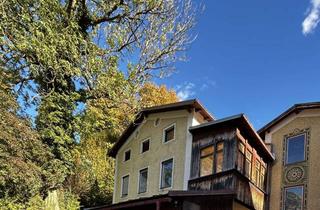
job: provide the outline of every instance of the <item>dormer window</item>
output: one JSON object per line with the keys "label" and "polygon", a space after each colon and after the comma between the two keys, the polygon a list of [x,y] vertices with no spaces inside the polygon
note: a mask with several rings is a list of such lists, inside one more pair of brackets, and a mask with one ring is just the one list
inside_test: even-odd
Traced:
{"label": "dormer window", "polygon": [[172,125],[164,129],[164,143],[171,141],[175,139],[175,124]]}
{"label": "dormer window", "polygon": [[124,161],[126,161],[130,160],[131,156],[131,150],[127,150],[124,154]]}

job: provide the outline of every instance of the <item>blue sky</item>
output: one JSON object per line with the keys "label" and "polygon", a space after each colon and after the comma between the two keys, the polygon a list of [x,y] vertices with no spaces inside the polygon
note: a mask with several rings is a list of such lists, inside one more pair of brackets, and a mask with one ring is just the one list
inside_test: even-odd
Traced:
{"label": "blue sky", "polygon": [[320,101],[320,29],[316,27],[319,18],[320,0],[283,0],[279,1],[271,0],[267,1],[247,0],[209,0],[203,1],[206,10],[198,17],[198,23],[194,30],[197,38],[187,52],[188,62],[176,63],[177,72],[170,77],[159,82],[177,90],[179,95],[185,98],[197,98],[218,118],[239,113],[244,113],[248,116],[254,127],[258,129],[295,103],[314,101]]}

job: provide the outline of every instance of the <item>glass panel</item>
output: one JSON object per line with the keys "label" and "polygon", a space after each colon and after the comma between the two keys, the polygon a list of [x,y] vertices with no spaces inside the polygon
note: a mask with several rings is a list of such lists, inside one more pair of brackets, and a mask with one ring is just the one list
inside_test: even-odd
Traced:
{"label": "glass panel", "polygon": [[254,181],[258,187],[259,185],[260,187],[260,163],[257,159],[255,162],[255,177]]}
{"label": "glass panel", "polygon": [[219,151],[223,150],[224,147],[223,142],[221,142],[217,144],[217,151]]}
{"label": "glass panel", "polygon": [[246,157],[247,159],[251,161],[252,157],[252,153],[247,150]]}
{"label": "glass panel", "polygon": [[129,176],[125,176],[124,178],[123,176],[122,183],[122,196],[127,196],[128,194],[129,180]]}
{"label": "glass panel", "polygon": [[223,152],[217,152],[216,157],[217,161],[216,165],[217,163],[216,168],[216,173],[221,172],[223,169]]}
{"label": "glass panel", "polygon": [[285,206],[284,210],[302,210],[303,206],[303,186],[299,186],[295,187],[292,187],[285,189]]}
{"label": "glass panel", "polygon": [[245,148],[244,143],[243,145],[240,141],[239,143],[238,158],[237,162],[237,166],[238,172],[239,170],[242,174],[243,173],[244,161],[244,154]]}
{"label": "glass panel", "polygon": [[200,176],[204,176],[209,175],[213,173],[213,159],[214,161],[213,155],[208,155],[210,156],[207,156],[203,158],[201,158],[200,163]]}
{"label": "glass panel", "polygon": [[216,173],[221,172],[223,169],[223,146],[224,148],[223,142],[219,142],[217,145],[216,161]]}
{"label": "glass panel", "polygon": [[208,146],[208,147],[201,149],[201,156],[205,156],[213,154],[214,150],[214,146]]}
{"label": "glass panel", "polygon": [[131,151],[130,150],[125,152],[125,157],[124,161],[125,161],[129,160],[131,155]]}
{"label": "glass panel", "polygon": [[147,191],[147,185],[148,173],[148,169],[144,169],[140,171],[139,182],[139,193],[143,193]]}
{"label": "glass panel", "polygon": [[243,172],[244,158],[244,154],[242,154],[239,150],[237,164],[238,172],[239,170],[242,174]]}
{"label": "glass panel", "polygon": [[171,187],[172,183],[172,173],[173,163],[173,159],[169,159],[171,160],[164,161],[162,164],[161,179],[161,188],[164,188]]}
{"label": "glass panel", "polygon": [[297,162],[306,160],[305,159],[305,134],[301,135],[290,138],[287,139],[287,158],[286,163],[288,164]]}
{"label": "glass panel", "polygon": [[250,153],[247,149],[246,155],[245,170],[246,175],[250,180],[251,176],[251,165],[252,157],[252,153]]}
{"label": "glass panel", "polygon": [[174,139],[174,126],[171,127],[165,130],[165,142],[167,142]]}
{"label": "glass panel", "polygon": [[261,172],[260,176],[261,174],[260,182],[260,186],[263,190],[264,189],[265,183],[264,184],[265,180],[265,176],[266,170],[264,167],[261,167]]}
{"label": "glass panel", "polygon": [[149,150],[149,140],[147,140],[143,142],[142,145],[142,153],[145,152]]}
{"label": "glass panel", "polygon": [[239,145],[239,151],[244,154],[245,152],[245,148],[244,144],[240,142]]}

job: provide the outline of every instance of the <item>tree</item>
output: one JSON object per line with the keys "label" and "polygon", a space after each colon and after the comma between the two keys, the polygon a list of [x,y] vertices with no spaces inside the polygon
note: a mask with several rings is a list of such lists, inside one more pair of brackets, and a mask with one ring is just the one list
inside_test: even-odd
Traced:
{"label": "tree", "polygon": [[48,151],[46,145],[42,143],[36,131],[31,126],[29,120],[17,114],[19,106],[18,105],[8,83],[12,78],[11,74],[0,70],[0,155],[0,207],[3,208],[2,203],[3,200],[12,201],[11,205],[19,205],[28,202],[30,198],[36,197],[40,194],[44,197],[43,190],[46,186],[45,181],[49,181],[52,176],[46,169],[46,163],[52,156]]}
{"label": "tree", "polygon": [[178,102],[178,98],[175,91],[173,89],[169,89],[164,85],[162,85],[158,86],[150,82],[145,84],[144,85],[140,90],[139,93],[140,100],[139,102],[141,107],[143,108],[160,105]]}
{"label": "tree", "polygon": [[[89,0],[71,0],[67,1],[49,0],[9,0],[0,2],[0,52],[1,64],[5,70],[14,73],[13,83],[17,88],[17,93],[24,96],[27,102],[33,102],[38,108],[38,115],[36,121],[36,127],[43,142],[47,144],[61,165],[59,166],[65,173],[64,177],[71,173],[73,165],[72,159],[75,141],[79,136],[79,117],[75,114],[81,104],[87,105],[100,103],[100,99],[104,99],[104,108],[111,109],[126,104],[126,109],[133,109],[132,101],[144,82],[156,75],[162,76],[172,70],[173,64],[179,57],[177,53],[186,49],[190,40],[187,33],[193,25],[194,17],[190,0],[149,0],[145,1],[135,0],[128,1],[122,0],[103,1]],[[110,118],[106,123],[111,127],[115,125],[114,118]]]}
{"label": "tree", "polygon": [[[69,0],[65,1],[51,0],[7,0],[0,3],[0,62],[4,69],[14,74],[13,84],[17,87],[16,92],[25,98],[28,103],[34,103],[38,108],[36,127],[43,142],[47,144],[55,157],[54,161],[64,173],[60,176],[62,181],[71,173],[74,165],[72,160],[75,141],[79,136],[82,115],[77,116],[80,105],[96,107],[102,104],[107,110],[123,106],[127,112],[135,109],[134,101],[136,96],[143,84],[154,76],[163,76],[169,73],[173,68],[173,63],[180,58],[180,52],[186,49],[190,41],[188,33],[194,22],[194,13],[190,0],[113,0],[109,1],[91,0]],[[118,124],[118,117],[109,117],[103,126],[111,128]],[[57,182],[52,188],[59,187],[63,182]]]}

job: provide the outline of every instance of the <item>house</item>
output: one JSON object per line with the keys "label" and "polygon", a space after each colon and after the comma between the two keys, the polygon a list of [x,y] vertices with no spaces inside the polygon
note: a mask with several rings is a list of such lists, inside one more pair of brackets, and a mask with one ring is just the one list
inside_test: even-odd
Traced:
{"label": "house", "polygon": [[113,203],[117,203],[130,200],[168,193],[169,190],[187,190],[190,171],[190,166],[192,137],[188,130],[191,127],[214,119],[196,99],[187,101],[144,109],[137,116],[135,120],[122,135],[109,153],[110,156],[114,157],[116,162],[115,183],[113,198]]}
{"label": "house", "polygon": [[244,210],[252,209],[263,210],[315,210],[320,208],[320,183],[317,175],[320,171],[320,153],[320,122],[320,103],[308,103],[295,105],[256,132],[245,115],[240,114],[221,119],[214,119],[196,99],[172,104],[149,108],[140,112],[108,154],[116,159],[115,187],[112,205],[93,208],[98,209],[112,210],[116,209],[137,210]]}
{"label": "house", "polygon": [[320,169],[320,102],[310,103],[296,104],[280,115],[258,131],[260,135],[265,141],[266,144],[271,145],[275,158],[270,176],[270,206],[269,210],[277,210],[281,209],[286,210],[315,210],[320,209],[320,181],[319,177]]}

